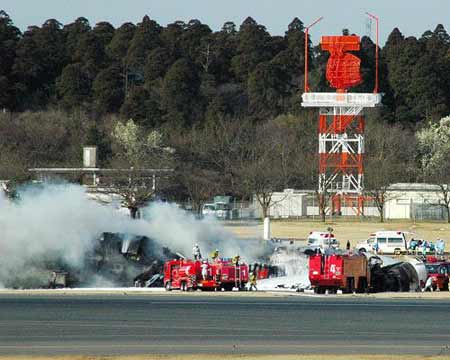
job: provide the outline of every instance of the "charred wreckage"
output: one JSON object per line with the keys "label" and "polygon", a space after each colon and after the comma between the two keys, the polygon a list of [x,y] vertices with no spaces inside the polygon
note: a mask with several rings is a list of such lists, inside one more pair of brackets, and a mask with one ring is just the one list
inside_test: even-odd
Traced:
{"label": "charred wreckage", "polygon": [[29,266],[29,270],[25,274],[11,278],[4,286],[17,289],[36,288],[112,287],[147,286],[163,286],[163,270],[164,262],[170,259],[180,258],[180,254],[173,253],[169,248],[162,246],[154,240],[146,236],[105,232],[99,236],[91,250],[86,253],[81,264],[74,266],[62,260],[58,254],[48,254],[43,258],[34,260]]}
{"label": "charred wreckage", "polygon": [[[414,291],[423,287],[428,275],[421,272],[424,263],[407,261],[396,261],[389,263],[381,257],[358,254],[335,253],[325,254],[318,252],[311,254],[305,254],[304,249],[289,246],[285,247],[269,247],[259,262],[248,265],[244,263],[234,264],[230,259],[202,260],[190,260],[146,236],[104,232],[98,238],[93,247],[85,256],[82,264],[75,267],[67,264],[49,254],[46,259],[41,259],[30,265],[29,275],[13,278],[5,286],[18,289],[35,288],[115,287],[164,287],[168,290],[176,289],[185,290],[231,290],[235,288],[243,291],[252,274],[258,280],[270,278],[279,278],[281,284],[288,273],[287,268],[298,267],[297,258],[302,256],[310,285],[306,287],[313,289],[316,293],[335,292],[339,290],[346,292]],[[285,263],[273,260],[280,256],[285,258]],[[299,286],[297,291],[305,290]]]}

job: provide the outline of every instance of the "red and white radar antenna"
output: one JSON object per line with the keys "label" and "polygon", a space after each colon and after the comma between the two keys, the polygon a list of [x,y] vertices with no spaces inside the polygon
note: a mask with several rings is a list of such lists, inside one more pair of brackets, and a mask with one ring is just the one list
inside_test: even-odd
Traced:
{"label": "red and white radar antenna", "polygon": [[[381,105],[381,96],[378,92],[378,37],[377,35],[376,68],[375,88],[373,93],[361,93],[349,92],[349,89],[360,84],[362,80],[360,69],[361,60],[351,52],[360,51],[360,37],[355,35],[345,35],[341,36],[322,36],[321,41],[321,48],[330,53],[326,71],[326,77],[331,87],[336,89],[335,93],[311,92],[308,83],[308,55],[305,53],[305,85],[302,97],[302,107],[319,107],[319,193],[322,206],[327,207],[325,203],[327,194],[331,195],[331,213],[342,214],[342,205],[355,209],[358,216],[363,214],[364,202],[364,168],[363,164],[364,148],[364,133],[365,123],[363,114],[364,108],[372,108]],[[305,49],[307,49],[309,26],[305,32]],[[376,19],[378,28],[378,18],[372,15],[368,15]]]}

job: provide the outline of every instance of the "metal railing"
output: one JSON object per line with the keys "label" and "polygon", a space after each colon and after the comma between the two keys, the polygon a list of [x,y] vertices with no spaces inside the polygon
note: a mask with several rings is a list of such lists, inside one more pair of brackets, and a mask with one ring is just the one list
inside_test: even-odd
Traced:
{"label": "metal railing", "polygon": [[[381,104],[381,94],[365,93],[313,93],[309,92],[302,95],[302,106],[307,107],[351,107],[354,109],[368,107],[374,107]],[[356,110],[352,110],[353,113]]]}

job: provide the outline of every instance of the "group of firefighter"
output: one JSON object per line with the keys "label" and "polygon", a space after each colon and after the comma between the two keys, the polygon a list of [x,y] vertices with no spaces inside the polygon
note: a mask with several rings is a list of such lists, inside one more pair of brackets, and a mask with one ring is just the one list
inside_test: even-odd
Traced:
{"label": "group of firefighter", "polygon": [[[206,280],[208,276],[208,264],[206,260],[203,260],[199,245],[196,243],[193,248],[193,257],[195,260],[202,261],[201,267],[201,271],[203,280]],[[249,291],[253,290],[257,291],[256,282],[257,284],[257,278],[255,273],[251,272],[249,275],[249,285],[250,283]],[[214,261],[219,261],[219,250],[215,249],[210,255],[211,259]],[[236,266],[238,266],[240,262],[240,257],[237,253],[232,259],[232,263]]]}

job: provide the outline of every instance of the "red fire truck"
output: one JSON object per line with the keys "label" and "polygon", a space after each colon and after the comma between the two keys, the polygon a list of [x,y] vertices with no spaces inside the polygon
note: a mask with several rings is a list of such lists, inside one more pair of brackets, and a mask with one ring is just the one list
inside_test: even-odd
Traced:
{"label": "red fire truck", "polygon": [[438,288],[441,291],[449,291],[450,267],[450,262],[439,262],[435,261],[437,262],[427,263],[425,265],[428,273],[428,277],[431,277],[432,281],[432,287],[435,292]]}
{"label": "red fire truck", "polygon": [[235,287],[242,291],[249,280],[249,271],[247,265],[241,263],[236,265],[229,259],[220,259],[210,262],[208,261],[180,259],[167,261],[164,266],[164,285],[166,290],[179,289],[183,291],[194,290],[198,289],[205,290],[212,290],[223,289],[227,291],[231,291]]}
{"label": "red fire truck", "polygon": [[325,255],[318,254],[309,257],[309,277],[311,285],[316,293],[325,293],[327,290],[333,293],[340,289],[345,292],[354,292],[352,291],[362,292],[367,291],[370,284],[370,271],[367,258],[365,256],[353,255]]}

